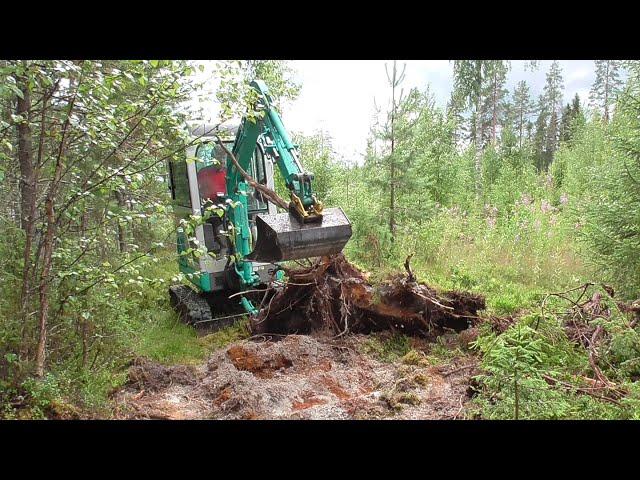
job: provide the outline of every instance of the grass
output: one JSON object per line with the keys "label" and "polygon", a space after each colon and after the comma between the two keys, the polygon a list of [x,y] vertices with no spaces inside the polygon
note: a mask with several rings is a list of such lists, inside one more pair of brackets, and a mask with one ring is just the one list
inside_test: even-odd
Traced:
{"label": "grass", "polygon": [[198,339],[199,343],[204,347],[206,351],[213,351],[224,347],[234,342],[248,338],[250,334],[248,327],[248,319],[243,319],[237,321],[232,325],[202,337]]}
{"label": "grass", "polygon": [[166,282],[162,286],[146,285],[142,286],[144,298],[139,300],[141,308],[133,312],[136,337],[131,346],[133,356],[143,356],[160,363],[167,364],[199,364],[206,360],[211,351],[221,348],[230,343],[247,337],[246,321],[239,321],[230,326],[213,333],[199,337],[194,328],[184,324],[169,305],[167,287],[172,276],[177,273],[175,257],[171,251],[165,255],[161,261],[149,265],[145,269],[145,275],[151,278],[162,279]]}
{"label": "grass", "polygon": [[211,352],[224,347],[233,342],[248,338],[247,320],[239,320],[232,325],[204,336],[199,337],[194,328],[182,323],[173,311],[163,311],[158,314],[155,322],[146,326],[140,333],[140,338],[135,347],[135,355],[146,357],[163,364],[199,364],[206,360]]}
{"label": "grass", "polygon": [[171,310],[158,312],[153,322],[147,322],[141,330],[138,342],[135,344],[134,351],[137,356],[143,356],[164,364],[196,364],[202,362],[207,354],[206,349],[198,337],[195,330],[191,327],[181,322],[176,314]]}
{"label": "grass", "polygon": [[[526,220],[516,217],[498,219],[496,227],[489,227],[483,218],[465,218],[452,214],[444,213],[434,218],[413,236],[400,239],[395,270],[401,272],[403,259],[410,253],[414,253],[411,264],[418,279],[443,290],[457,289],[480,293],[486,296],[488,314],[506,315],[537,306],[546,293],[581,284],[589,278],[590,272],[578,256],[571,232],[562,222],[551,223],[548,217],[540,213],[532,214],[527,211],[532,217]],[[538,221],[543,222],[540,230],[535,227]]]}

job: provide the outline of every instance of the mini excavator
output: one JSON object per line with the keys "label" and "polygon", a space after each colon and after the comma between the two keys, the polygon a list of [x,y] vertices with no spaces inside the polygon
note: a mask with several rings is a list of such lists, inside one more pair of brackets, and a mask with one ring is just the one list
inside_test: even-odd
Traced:
{"label": "mini excavator", "polygon": [[[240,316],[257,314],[262,291],[275,281],[282,281],[284,274],[279,262],[329,255],[341,252],[352,235],[351,223],[341,208],[325,208],[313,191],[313,174],[305,170],[300,160],[299,146],[293,144],[273,103],[266,84],[259,79],[250,83],[257,96],[253,111],[262,113],[256,116],[245,114],[238,126],[217,127],[200,124],[190,126],[192,141],[181,161],[169,163],[169,185],[176,220],[179,269],[190,284],[172,285],[169,289],[171,303],[185,323],[197,326],[205,325],[212,331],[232,323]],[[269,193],[275,190],[274,169],[279,171],[289,192],[289,202],[275,201]]]}

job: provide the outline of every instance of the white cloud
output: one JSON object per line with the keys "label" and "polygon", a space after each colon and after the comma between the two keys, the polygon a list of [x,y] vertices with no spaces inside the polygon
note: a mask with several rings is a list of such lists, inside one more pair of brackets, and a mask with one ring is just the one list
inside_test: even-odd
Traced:
{"label": "white cloud", "polygon": [[[299,72],[297,77],[302,83],[301,95],[294,103],[285,107],[283,113],[283,119],[288,129],[309,134],[319,129],[327,131],[333,139],[336,150],[348,160],[354,161],[363,158],[366,146],[366,141],[374,112],[374,102],[383,109],[388,106],[391,94],[385,70],[385,62],[391,70],[392,61],[319,61],[293,61],[292,66]],[[405,91],[413,87],[424,89],[430,83],[432,92],[438,100],[449,97],[449,78],[453,69],[447,61],[399,61],[397,65],[400,72],[406,62],[405,79],[401,86]]]}
{"label": "white cloud", "polygon": [[580,82],[581,83],[585,80],[591,78],[594,74],[593,68],[589,68],[585,66],[575,69],[577,70],[567,72],[566,79],[566,84],[570,85],[576,82]]}

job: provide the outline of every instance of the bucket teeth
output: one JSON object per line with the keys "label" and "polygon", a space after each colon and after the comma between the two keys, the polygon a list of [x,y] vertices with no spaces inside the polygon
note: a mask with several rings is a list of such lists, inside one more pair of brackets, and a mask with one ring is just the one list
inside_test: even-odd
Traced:
{"label": "bucket teeth", "polygon": [[341,208],[328,208],[323,211],[322,218],[319,222],[307,223],[300,222],[297,218],[289,213],[283,213],[272,215],[260,215],[256,216],[257,239],[254,251],[246,258],[253,261],[272,262],[330,255],[341,252],[352,235],[352,229],[351,224]]}

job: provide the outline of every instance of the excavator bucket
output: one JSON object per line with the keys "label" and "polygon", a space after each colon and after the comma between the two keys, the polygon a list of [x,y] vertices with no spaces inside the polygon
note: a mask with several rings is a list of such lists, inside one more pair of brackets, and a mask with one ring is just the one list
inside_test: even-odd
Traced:
{"label": "excavator bucket", "polygon": [[312,223],[303,223],[290,213],[284,213],[268,215],[257,215],[256,219],[257,235],[257,241],[253,252],[245,258],[249,260],[263,262],[273,262],[329,255],[341,252],[352,235],[352,225],[340,207],[324,209],[321,221]]}

